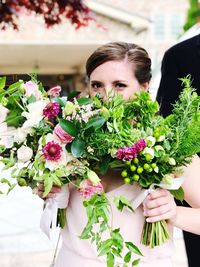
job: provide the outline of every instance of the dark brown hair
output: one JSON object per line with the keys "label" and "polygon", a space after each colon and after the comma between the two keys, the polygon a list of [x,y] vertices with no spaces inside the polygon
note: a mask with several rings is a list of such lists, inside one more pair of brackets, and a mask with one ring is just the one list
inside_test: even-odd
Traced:
{"label": "dark brown hair", "polygon": [[91,73],[100,65],[109,61],[121,61],[126,58],[128,62],[133,63],[133,71],[135,75],[136,78],[140,84],[144,84],[145,82],[149,82],[151,78],[151,60],[146,50],[141,47],[137,45],[132,43],[118,42],[111,42],[100,47],[94,51],[88,59],[86,63],[86,73],[89,79],[91,74]]}

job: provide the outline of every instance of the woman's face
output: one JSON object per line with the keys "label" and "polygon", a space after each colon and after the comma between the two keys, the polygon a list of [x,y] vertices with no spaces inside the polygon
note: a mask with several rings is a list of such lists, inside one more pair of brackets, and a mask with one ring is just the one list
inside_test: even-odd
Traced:
{"label": "woman's face", "polygon": [[125,100],[132,98],[134,93],[142,89],[147,91],[148,87],[148,83],[143,84],[141,85],[136,78],[133,71],[133,64],[125,60],[121,61],[109,61],[99,66],[92,72],[90,76],[89,89],[90,95],[91,97],[99,94],[101,98],[106,98],[111,90],[118,93],[122,95]]}

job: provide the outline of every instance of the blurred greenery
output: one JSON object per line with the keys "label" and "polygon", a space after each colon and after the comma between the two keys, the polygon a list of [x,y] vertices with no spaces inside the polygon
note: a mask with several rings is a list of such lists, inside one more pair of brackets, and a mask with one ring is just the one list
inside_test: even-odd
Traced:
{"label": "blurred greenery", "polygon": [[186,31],[190,28],[197,23],[198,19],[199,16],[200,18],[200,3],[199,5],[198,0],[189,0],[190,4],[190,8],[189,8],[186,21],[184,26],[183,27],[184,31]]}

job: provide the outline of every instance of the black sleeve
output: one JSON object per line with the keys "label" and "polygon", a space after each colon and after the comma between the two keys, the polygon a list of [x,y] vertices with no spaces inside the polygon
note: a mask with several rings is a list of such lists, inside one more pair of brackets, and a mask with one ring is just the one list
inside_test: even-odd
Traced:
{"label": "black sleeve", "polygon": [[162,61],[161,72],[161,79],[156,99],[160,105],[160,113],[164,116],[166,116],[170,114],[172,110],[173,106],[172,106],[178,98],[181,91],[181,82],[179,79],[178,65],[177,65],[175,56],[174,55],[169,49],[165,54]]}

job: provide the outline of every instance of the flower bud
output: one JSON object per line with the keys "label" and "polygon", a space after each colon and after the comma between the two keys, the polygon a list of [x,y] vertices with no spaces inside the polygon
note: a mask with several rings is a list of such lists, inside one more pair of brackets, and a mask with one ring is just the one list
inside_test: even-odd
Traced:
{"label": "flower bud", "polygon": [[165,140],[165,135],[160,135],[157,139],[158,142],[161,142]]}
{"label": "flower bud", "polygon": [[100,181],[100,179],[97,174],[93,171],[92,170],[88,170],[87,173],[87,178],[91,181],[93,185],[97,185]]}
{"label": "flower bud", "polygon": [[144,156],[145,155],[149,155],[151,158],[152,160],[154,157],[154,150],[151,148],[146,147],[143,151]]}
{"label": "flower bud", "polygon": [[172,182],[173,179],[171,175],[165,175],[162,180],[165,184],[171,185],[173,181]]}
{"label": "flower bud", "polygon": [[65,116],[68,116],[72,114],[75,109],[75,107],[73,103],[69,101],[68,100],[64,108],[64,112]]}
{"label": "flower bud", "polygon": [[174,158],[169,158],[168,163],[173,166],[177,165],[176,164],[176,162]]}
{"label": "flower bud", "polygon": [[31,148],[30,147],[22,146],[17,150],[17,157],[19,162],[25,162],[29,161],[32,157],[33,156],[33,152]]}
{"label": "flower bud", "polygon": [[153,136],[149,136],[144,140],[147,142],[147,146],[150,146],[151,147],[155,145],[156,140]]}

